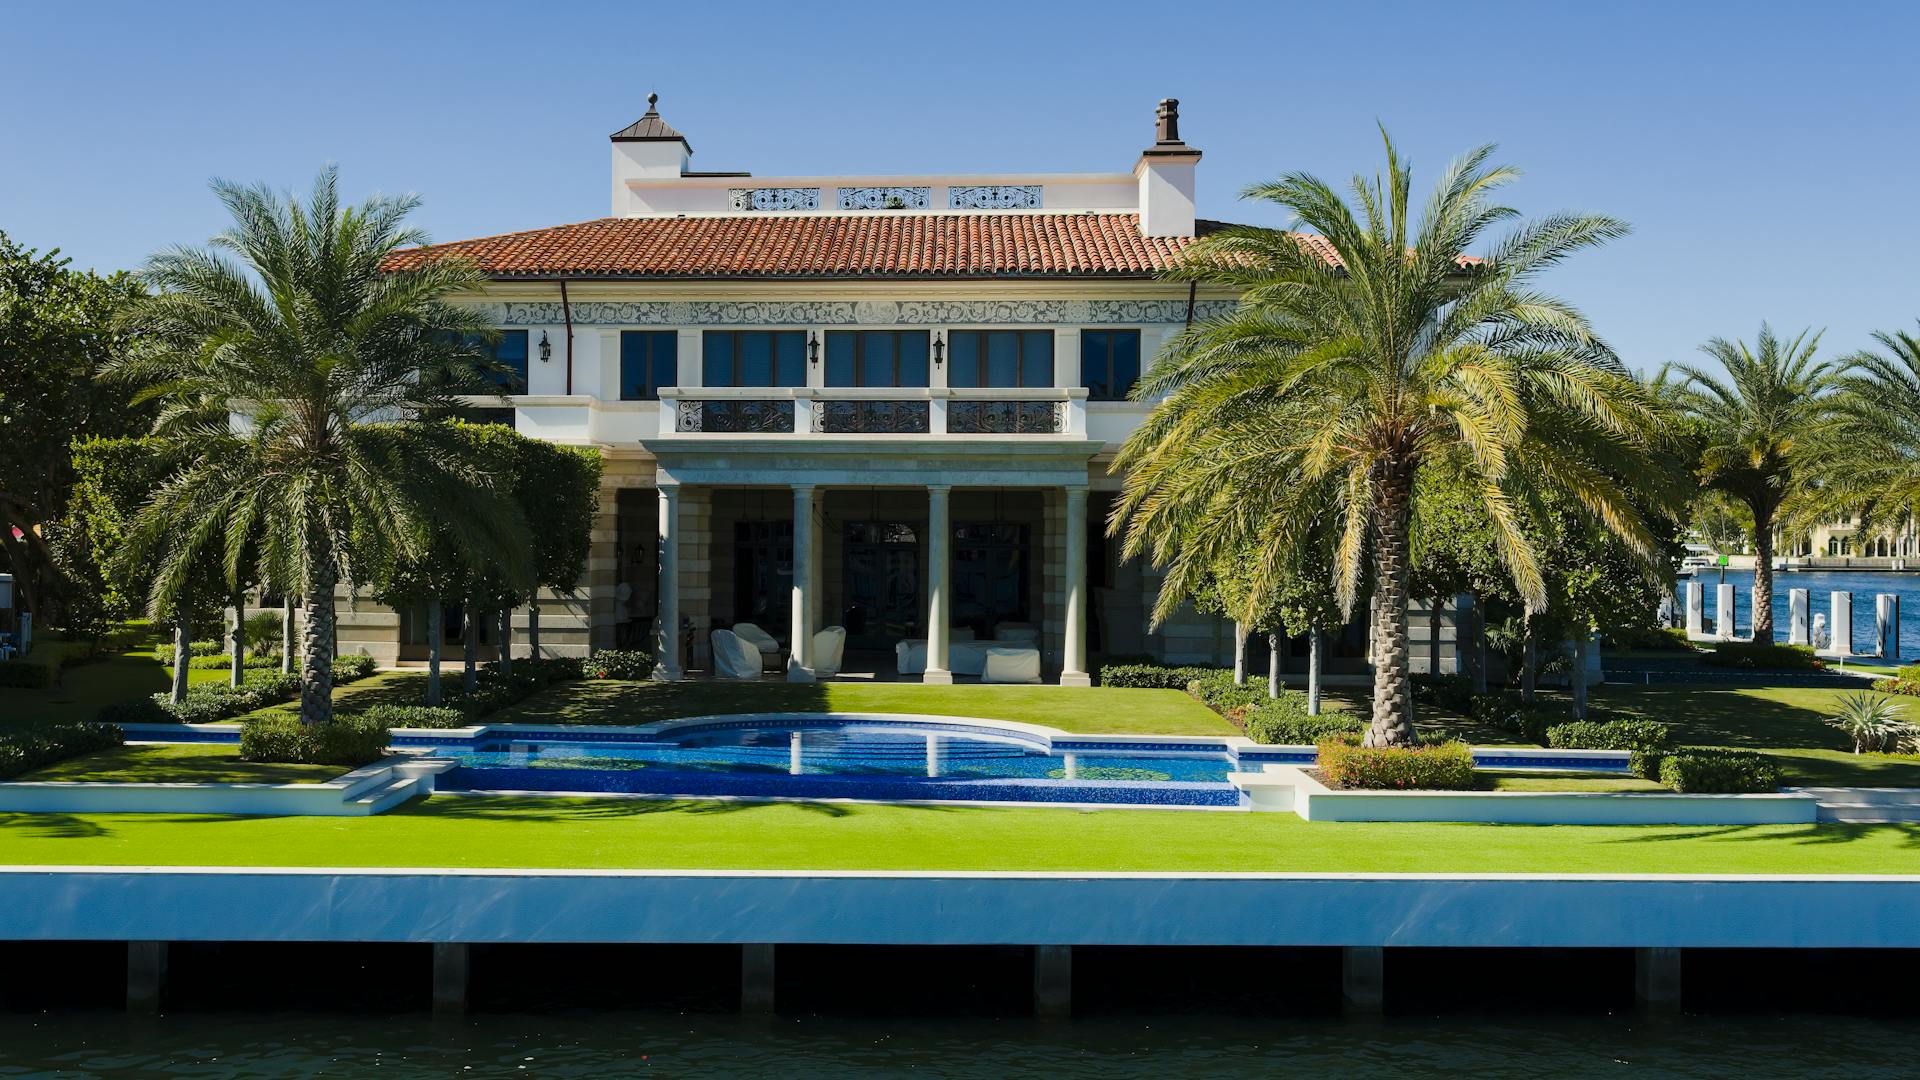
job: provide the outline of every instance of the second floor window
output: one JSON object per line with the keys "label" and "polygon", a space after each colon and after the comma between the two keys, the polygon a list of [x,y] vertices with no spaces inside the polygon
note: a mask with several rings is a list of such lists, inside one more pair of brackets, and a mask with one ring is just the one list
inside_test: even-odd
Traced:
{"label": "second floor window", "polygon": [[462,339],[466,346],[505,370],[497,370],[492,376],[506,394],[523,395],[528,392],[528,330],[500,330],[496,339],[491,342],[477,335],[466,336]]}
{"label": "second floor window", "polygon": [[826,335],[826,385],[833,387],[925,387],[929,385],[928,374],[929,333],[925,331],[828,331]]}
{"label": "second floor window", "polygon": [[677,333],[670,331],[622,331],[620,341],[620,400],[656,400],[662,387],[677,385]]}
{"label": "second floor window", "polygon": [[703,385],[717,387],[797,387],[806,385],[804,331],[705,331],[703,338]]}
{"label": "second floor window", "polygon": [[1140,376],[1140,330],[1083,330],[1081,334],[1081,363],[1082,383],[1087,389],[1090,400],[1125,400]]}
{"label": "second floor window", "polygon": [[948,335],[949,353],[949,386],[956,387],[1049,387],[1053,385],[1054,334],[1049,330],[954,330]]}

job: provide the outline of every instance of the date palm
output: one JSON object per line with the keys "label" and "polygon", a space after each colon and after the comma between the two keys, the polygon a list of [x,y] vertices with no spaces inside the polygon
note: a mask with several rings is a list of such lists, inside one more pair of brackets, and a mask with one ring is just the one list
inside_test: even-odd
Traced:
{"label": "date palm", "polygon": [[1807,331],[1785,340],[1764,323],[1753,345],[1715,337],[1700,350],[1724,367],[1724,376],[1694,364],[1674,364],[1673,401],[1688,413],[1700,444],[1698,477],[1703,486],[1726,493],[1744,504],[1751,513],[1755,562],[1753,605],[1753,639],[1758,642],[1774,641],[1773,584],[1774,533],[1781,507],[1798,488],[1795,464],[1823,417],[1826,405],[1822,397],[1832,384],[1833,368],[1815,357],[1820,335]]}
{"label": "date palm", "polygon": [[1115,467],[1126,479],[1110,528],[1125,534],[1125,551],[1168,567],[1154,616],[1166,618],[1217,559],[1238,550],[1257,550],[1255,591],[1270,591],[1285,575],[1290,551],[1323,528],[1336,536],[1330,588],[1348,614],[1369,582],[1374,596],[1371,639],[1374,689],[1369,745],[1414,742],[1407,630],[1410,525],[1418,476],[1439,466],[1464,473],[1485,506],[1499,551],[1523,599],[1544,609],[1547,594],[1526,526],[1527,504],[1544,490],[1563,489],[1644,555],[1652,552],[1647,533],[1616,477],[1630,474],[1662,427],[1655,400],[1624,368],[1574,307],[1532,288],[1533,279],[1568,255],[1625,233],[1626,225],[1604,217],[1556,215],[1520,227],[1475,259],[1469,251],[1495,226],[1517,214],[1492,199],[1517,173],[1489,165],[1490,147],[1475,150],[1449,167],[1415,222],[1410,171],[1387,140],[1385,175],[1353,180],[1352,205],[1314,175],[1290,174],[1244,193],[1288,208],[1310,233],[1234,227],[1198,240],[1173,276],[1238,294],[1229,312],[1197,322],[1169,346],[1135,391],[1143,399],[1166,396],[1123,448]]}
{"label": "date palm", "polygon": [[497,394],[494,375],[470,341],[489,330],[478,312],[449,299],[481,284],[474,265],[442,259],[405,272],[384,273],[381,262],[395,248],[425,241],[403,222],[418,200],[380,197],[343,209],[331,168],[303,204],[258,188],[218,182],[213,187],[234,221],[204,249],[176,248],[154,255],[142,276],[157,292],[131,315],[151,345],[118,361],[114,374],[147,386],[162,403],[154,434],[185,463],[159,485],[136,519],[126,555],[152,567],[151,605],[164,610],[178,597],[196,561],[217,552],[230,584],[245,578],[249,558],[259,558],[271,580],[293,583],[306,602],[300,716],[307,724],[330,721],[336,587],[360,565],[371,567],[443,526],[464,549],[523,576],[529,564],[524,526],[516,507],[463,452],[465,441],[433,417],[459,407],[462,394]]}
{"label": "date palm", "polygon": [[1920,516],[1920,336],[1905,331],[1873,334],[1881,349],[1861,351],[1843,359],[1825,410],[1795,462],[1805,480],[1783,511],[1792,525],[1803,527],[1844,514],[1859,514],[1859,534],[1863,539],[1883,526],[1911,529]]}

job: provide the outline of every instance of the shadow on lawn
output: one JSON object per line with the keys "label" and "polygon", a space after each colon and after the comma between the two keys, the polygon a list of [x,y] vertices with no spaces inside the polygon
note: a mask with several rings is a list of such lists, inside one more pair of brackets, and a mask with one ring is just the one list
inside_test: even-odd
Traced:
{"label": "shadow on lawn", "polygon": [[46,814],[0,813],[0,829],[10,835],[31,837],[37,839],[83,839],[102,838],[112,835],[110,830],[92,821],[68,814]]}
{"label": "shadow on lawn", "polygon": [[830,711],[830,693],[825,683],[800,684],[780,681],[732,682],[694,681],[667,683],[639,681],[592,680],[555,686],[524,702],[488,717],[488,723],[603,725],[637,725],[692,716],[745,712],[795,711],[804,712]]}
{"label": "shadow on lawn", "polygon": [[[700,817],[790,808],[827,818],[846,818],[860,813],[865,807],[842,803],[799,800],[702,800],[679,798],[595,798],[563,799],[511,796],[448,795],[411,803],[388,812],[388,816],[397,815],[445,818],[454,820],[577,823],[585,821],[618,820],[658,814],[671,814]],[[955,807],[899,804],[888,808],[950,813]]]}
{"label": "shadow on lawn", "polygon": [[1684,828],[1653,834],[1638,831],[1636,835],[1603,841],[1615,845],[1658,844],[1673,841],[1789,842],[1797,844],[1828,845],[1851,843],[1891,833],[1897,835],[1901,848],[1920,849],[1920,823],[1820,823],[1794,826],[1759,825],[1708,826]]}

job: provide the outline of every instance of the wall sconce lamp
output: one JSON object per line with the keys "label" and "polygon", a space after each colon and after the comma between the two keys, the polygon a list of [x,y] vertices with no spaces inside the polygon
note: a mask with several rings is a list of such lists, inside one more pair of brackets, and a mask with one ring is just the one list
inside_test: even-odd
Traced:
{"label": "wall sconce lamp", "polygon": [[809,359],[811,366],[818,368],[820,343],[818,332],[809,331],[808,347]]}
{"label": "wall sconce lamp", "polygon": [[539,351],[539,356],[542,363],[549,363],[551,359],[552,347],[547,331],[543,331],[538,347]]}
{"label": "wall sconce lamp", "polygon": [[945,343],[943,334],[936,331],[933,342],[933,362],[936,369],[940,368],[943,362]]}

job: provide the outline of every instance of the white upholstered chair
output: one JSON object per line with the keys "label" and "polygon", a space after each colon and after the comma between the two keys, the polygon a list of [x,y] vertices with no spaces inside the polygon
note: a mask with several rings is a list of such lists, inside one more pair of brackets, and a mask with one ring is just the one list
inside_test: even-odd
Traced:
{"label": "white upholstered chair", "polygon": [[1038,649],[1028,646],[989,646],[984,651],[984,660],[980,676],[981,683],[1039,683],[1041,679],[1041,663]]}
{"label": "white upholstered chair", "polygon": [[762,675],[762,652],[757,648],[728,629],[715,629],[711,635],[715,673],[723,678],[754,680]]}
{"label": "white upholstered chair", "polygon": [[838,674],[842,660],[846,633],[844,628],[836,625],[827,627],[815,634],[813,641],[813,672],[818,677],[830,677]]}
{"label": "white upholstered chair", "polygon": [[757,625],[749,622],[735,623],[731,631],[741,639],[759,650],[764,658],[763,666],[779,667],[781,659],[781,648],[775,638]]}

